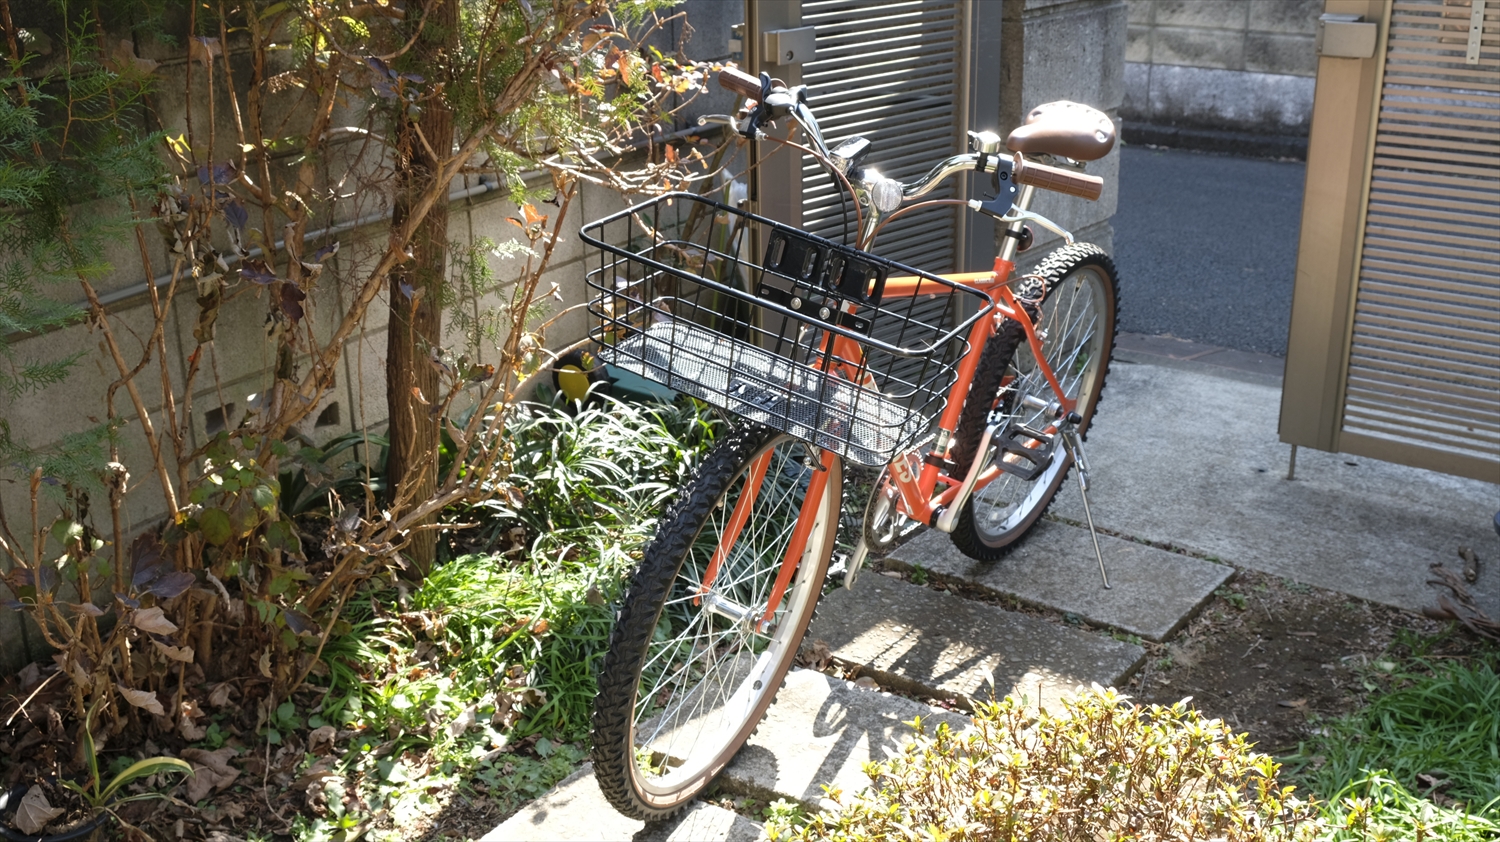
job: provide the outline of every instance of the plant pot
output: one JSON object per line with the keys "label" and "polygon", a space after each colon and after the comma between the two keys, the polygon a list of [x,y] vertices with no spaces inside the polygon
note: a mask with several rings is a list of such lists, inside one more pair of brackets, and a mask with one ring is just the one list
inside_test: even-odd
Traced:
{"label": "plant pot", "polygon": [[29,787],[19,786],[5,793],[0,793],[0,838],[10,842],[76,842],[93,839],[98,830],[108,822],[110,815],[106,812],[102,812],[89,821],[79,826],[59,834],[38,836],[24,833],[12,826],[12,816]]}

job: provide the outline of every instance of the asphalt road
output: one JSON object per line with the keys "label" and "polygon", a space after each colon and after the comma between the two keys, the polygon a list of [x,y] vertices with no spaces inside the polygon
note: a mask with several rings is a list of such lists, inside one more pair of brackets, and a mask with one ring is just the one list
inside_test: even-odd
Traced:
{"label": "asphalt road", "polygon": [[1127,147],[1122,150],[1119,205],[1113,220],[1115,258],[1121,274],[1121,329],[1128,332],[1172,336],[1245,351],[1285,356],[1305,172],[1304,163],[1240,158],[1173,150]]}

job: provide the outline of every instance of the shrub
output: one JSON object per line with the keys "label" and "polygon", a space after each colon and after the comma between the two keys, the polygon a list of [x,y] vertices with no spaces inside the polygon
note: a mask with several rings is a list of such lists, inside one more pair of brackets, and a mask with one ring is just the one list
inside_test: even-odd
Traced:
{"label": "shrub", "polygon": [[799,828],[773,827],[773,832],[799,840],[1131,840],[1311,840],[1321,829],[1314,810],[1277,782],[1278,765],[1218,720],[1205,720],[1184,701],[1170,707],[1132,705],[1114,690],[1096,687],[1064,702],[1062,714],[1032,713],[1013,697],[977,706],[972,728],[960,734],[941,724],[930,737],[915,720],[919,736],[892,760],[865,765],[873,787],[853,796],[829,789],[836,808],[816,815]]}

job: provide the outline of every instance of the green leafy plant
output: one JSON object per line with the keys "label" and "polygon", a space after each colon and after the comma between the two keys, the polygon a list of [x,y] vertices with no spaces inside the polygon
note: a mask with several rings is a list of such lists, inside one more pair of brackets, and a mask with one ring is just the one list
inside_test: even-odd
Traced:
{"label": "green leafy plant", "polygon": [[911,582],[916,585],[923,586],[929,581],[929,573],[921,564],[913,564],[909,572],[908,576]]}
{"label": "green leafy plant", "polygon": [[1204,719],[1184,701],[1170,707],[1133,705],[1115,691],[1096,687],[1064,702],[1061,713],[1030,712],[1013,697],[976,706],[972,729],[961,734],[942,724],[928,736],[917,719],[918,738],[889,760],[865,765],[873,786],[855,795],[828,789],[836,808],[816,814],[790,832],[795,840],[1034,840],[1220,839],[1228,841],[1313,840],[1322,827],[1316,811],[1278,781],[1278,765],[1269,757],[1253,752],[1247,739],[1216,720]]}
{"label": "green leafy plant", "polygon": [[1215,591],[1215,595],[1231,605],[1237,610],[1245,610],[1248,606],[1248,599],[1246,595],[1238,592],[1233,591],[1226,587],[1221,587]]}
{"label": "green leafy plant", "polygon": [[1431,839],[1446,842],[1492,842],[1500,837],[1500,820],[1494,817],[1496,802],[1476,812],[1442,806],[1413,792],[1398,781],[1383,773],[1373,771],[1345,784],[1323,807],[1328,829],[1319,842],[1426,842]]}
{"label": "green leafy plant", "polygon": [[95,813],[110,810],[129,802],[167,797],[162,792],[152,791],[120,796],[123,787],[156,774],[176,772],[193,775],[192,766],[179,758],[157,756],[135,761],[105,782],[102,777],[90,723],[99,705],[97,701],[80,727],[80,741],[88,772],[88,778],[82,785],[70,780],[61,780],[61,785],[79,795]]}
{"label": "green leafy plant", "polygon": [[[1402,665],[1388,660],[1376,664],[1389,688],[1376,693],[1365,707],[1349,715],[1322,723],[1319,736],[1300,744],[1297,754],[1285,759],[1289,769],[1308,789],[1334,803],[1341,818],[1405,826],[1410,834],[1418,824],[1440,820],[1461,825],[1461,817],[1496,826],[1500,821],[1500,706],[1500,678],[1491,659],[1460,662],[1419,658]],[[1362,808],[1344,804],[1350,798],[1365,798]]]}

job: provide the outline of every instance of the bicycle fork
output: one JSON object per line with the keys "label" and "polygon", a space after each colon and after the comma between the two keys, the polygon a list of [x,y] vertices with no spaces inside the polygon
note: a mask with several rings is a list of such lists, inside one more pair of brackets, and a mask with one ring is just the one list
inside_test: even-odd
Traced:
{"label": "bicycle fork", "polygon": [[737,501],[735,509],[715,551],[694,599],[695,604],[706,601],[706,609],[737,624],[749,622],[756,633],[764,634],[770,631],[776,608],[781,601],[806,551],[808,540],[819,516],[830,472],[838,455],[826,450],[822,452],[821,463],[810,477],[793,532],[780,566],[777,577],[763,610],[756,616],[754,606],[739,605],[711,591],[724,561],[728,559],[746,524],[767,474],[773,452],[768,451],[752,463],[746,479],[747,485]]}

